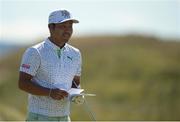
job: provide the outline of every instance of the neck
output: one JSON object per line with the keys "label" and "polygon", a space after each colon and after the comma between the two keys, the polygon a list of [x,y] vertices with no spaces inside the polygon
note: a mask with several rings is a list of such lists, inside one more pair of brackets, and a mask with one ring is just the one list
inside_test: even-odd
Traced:
{"label": "neck", "polygon": [[49,40],[56,45],[61,48],[63,48],[65,44],[63,41],[57,39],[52,37],[48,37]]}

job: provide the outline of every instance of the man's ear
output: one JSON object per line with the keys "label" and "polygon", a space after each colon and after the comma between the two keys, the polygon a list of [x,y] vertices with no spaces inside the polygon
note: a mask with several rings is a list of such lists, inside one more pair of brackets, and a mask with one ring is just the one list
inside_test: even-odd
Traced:
{"label": "man's ear", "polygon": [[48,23],[48,27],[51,34],[52,34],[52,32],[55,28],[55,24],[53,23],[49,24]]}

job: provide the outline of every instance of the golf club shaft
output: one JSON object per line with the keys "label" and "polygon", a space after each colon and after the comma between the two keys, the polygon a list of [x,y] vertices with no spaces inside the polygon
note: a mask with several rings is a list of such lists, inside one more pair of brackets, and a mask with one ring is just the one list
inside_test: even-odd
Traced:
{"label": "golf club shaft", "polygon": [[[96,121],[95,116],[91,110],[89,106],[85,97],[84,98],[84,104],[86,109],[89,114],[89,115],[92,120],[92,121]],[[97,96],[94,94],[84,94],[84,96]],[[78,88],[77,84],[74,82],[75,86]]]}
{"label": "golf club shaft", "polygon": [[89,114],[90,117],[92,121],[96,121],[95,116],[91,110],[87,102],[86,98],[84,98],[84,104],[86,109]]}

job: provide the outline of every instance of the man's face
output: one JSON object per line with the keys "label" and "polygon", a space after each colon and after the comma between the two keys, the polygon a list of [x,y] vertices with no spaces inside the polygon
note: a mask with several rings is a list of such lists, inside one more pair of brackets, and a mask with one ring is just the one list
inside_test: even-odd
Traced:
{"label": "man's face", "polygon": [[73,22],[71,21],[66,21],[68,22],[58,23],[60,24],[55,24],[55,26],[53,32],[53,37],[54,35],[57,39],[62,41],[66,43],[70,38],[71,36],[73,31],[73,27],[72,26]]}

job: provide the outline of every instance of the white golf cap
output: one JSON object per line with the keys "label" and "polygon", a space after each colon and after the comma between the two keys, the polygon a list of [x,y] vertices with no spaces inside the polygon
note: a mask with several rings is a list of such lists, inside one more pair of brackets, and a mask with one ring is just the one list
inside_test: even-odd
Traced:
{"label": "white golf cap", "polygon": [[54,12],[50,13],[49,17],[48,24],[55,23],[55,24],[58,23],[62,23],[67,21],[71,21],[70,20],[74,22],[72,23],[79,23],[79,21],[73,18],[70,12],[66,10],[59,10],[55,11],[52,11]]}

